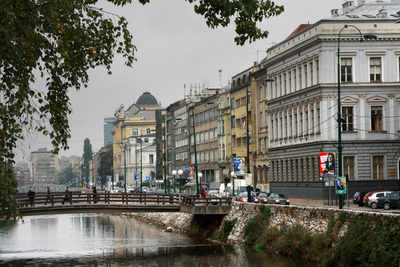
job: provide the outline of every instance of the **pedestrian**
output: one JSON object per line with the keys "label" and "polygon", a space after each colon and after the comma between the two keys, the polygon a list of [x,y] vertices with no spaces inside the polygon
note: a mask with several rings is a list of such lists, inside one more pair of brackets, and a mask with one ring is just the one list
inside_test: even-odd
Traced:
{"label": "pedestrian", "polygon": [[93,199],[94,203],[97,203],[97,191],[96,186],[93,186],[92,190],[93,192]]}
{"label": "pedestrian", "polygon": [[34,200],[35,196],[36,193],[33,191],[29,190],[27,194],[29,198],[30,207],[31,206],[35,205],[34,204]]}
{"label": "pedestrian", "polygon": [[69,187],[66,187],[65,195],[64,199],[62,203],[63,206],[64,204],[64,202],[69,202],[72,206],[72,201],[71,196],[69,191]]}
{"label": "pedestrian", "polygon": [[50,189],[48,185],[47,188],[47,196],[45,204],[46,206],[48,201],[50,201],[51,204],[53,204],[53,200],[52,200],[50,195],[51,195]]}
{"label": "pedestrian", "polygon": [[200,192],[201,197],[204,198],[206,197],[206,192],[204,188],[202,188]]}

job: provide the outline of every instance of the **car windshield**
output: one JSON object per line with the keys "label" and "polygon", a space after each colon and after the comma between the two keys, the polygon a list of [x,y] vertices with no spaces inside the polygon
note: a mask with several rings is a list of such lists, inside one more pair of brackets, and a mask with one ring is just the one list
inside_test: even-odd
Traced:
{"label": "car windshield", "polygon": [[281,198],[285,198],[287,197],[283,194],[279,194],[277,195]]}
{"label": "car windshield", "polygon": [[259,197],[267,197],[267,194],[265,193],[261,193],[260,192]]}

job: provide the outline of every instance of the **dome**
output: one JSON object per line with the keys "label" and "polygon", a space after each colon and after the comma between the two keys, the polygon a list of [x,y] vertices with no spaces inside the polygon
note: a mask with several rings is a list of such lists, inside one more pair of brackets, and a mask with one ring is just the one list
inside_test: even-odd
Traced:
{"label": "dome", "polygon": [[138,99],[136,103],[138,105],[158,105],[158,102],[156,98],[149,92],[144,92]]}

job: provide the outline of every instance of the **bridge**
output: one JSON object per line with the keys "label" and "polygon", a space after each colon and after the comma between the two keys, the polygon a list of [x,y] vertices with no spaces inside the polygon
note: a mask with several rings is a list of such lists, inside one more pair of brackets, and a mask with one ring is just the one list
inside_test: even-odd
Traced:
{"label": "bridge", "polygon": [[30,197],[26,195],[16,197],[20,208],[20,215],[25,216],[45,215],[54,214],[87,213],[111,213],[134,212],[182,212],[197,215],[227,215],[231,208],[232,198],[228,197],[214,198],[209,197],[203,198],[198,198],[194,196],[190,196],[177,194],[145,194],[115,193],[105,192],[93,194],[94,193],[79,193],[69,192],[68,194],[64,193],[52,193],[48,196],[47,194],[40,193]]}

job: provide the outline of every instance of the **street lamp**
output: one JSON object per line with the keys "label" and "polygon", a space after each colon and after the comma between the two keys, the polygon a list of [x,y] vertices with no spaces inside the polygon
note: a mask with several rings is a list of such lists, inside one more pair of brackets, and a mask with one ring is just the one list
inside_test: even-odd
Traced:
{"label": "street lamp", "polygon": [[[341,140],[341,130],[342,124],[341,126],[342,120],[341,102],[340,89],[341,79],[340,58],[340,38],[341,32],[349,27],[353,27],[354,28],[359,32],[360,36],[360,42],[364,41],[363,40],[363,35],[365,39],[370,38],[377,38],[377,36],[372,34],[368,34],[362,35],[361,31],[355,26],[353,25],[344,25],[344,27],[339,31],[338,38],[338,48],[337,52],[338,60],[338,110],[338,162],[338,177],[342,177],[342,154],[343,148]],[[339,209],[343,209],[343,201],[342,194],[339,194]]]}
{"label": "street lamp", "polygon": [[184,172],[180,169],[179,171],[178,169],[178,173],[180,176],[180,181],[179,185],[180,183],[180,187],[179,190],[180,188],[179,192],[181,193],[182,179],[182,177],[181,177],[183,173]]}
{"label": "street lamp", "polygon": [[231,175],[232,179],[232,192],[233,190],[232,196],[235,197],[235,193],[234,180],[236,176],[235,172],[233,170],[230,175]]}
{"label": "street lamp", "polygon": [[172,193],[175,193],[175,176],[177,173],[177,171],[175,170],[172,171],[173,179],[173,186],[174,192]]}

